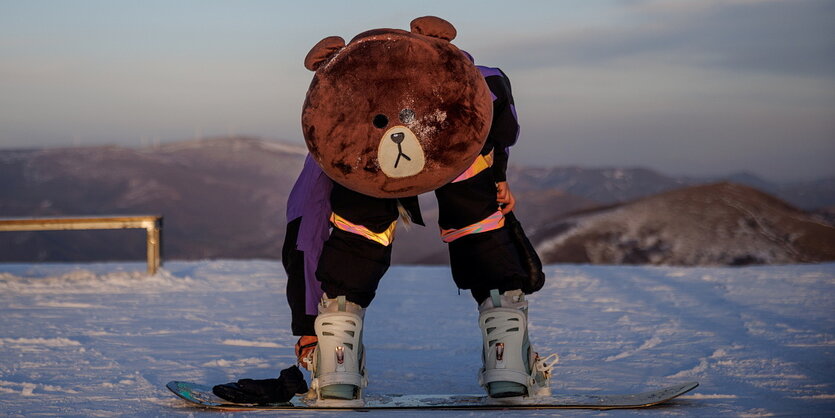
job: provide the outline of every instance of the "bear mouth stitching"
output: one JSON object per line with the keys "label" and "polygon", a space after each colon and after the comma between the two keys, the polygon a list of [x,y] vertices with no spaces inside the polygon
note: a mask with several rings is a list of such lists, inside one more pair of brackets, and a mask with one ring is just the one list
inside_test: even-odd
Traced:
{"label": "bear mouth stitching", "polygon": [[394,164],[394,168],[398,167],[401,157],[406,159],[407,161],[411,161],[411,158],[407,154],[403,153],[402,148],[402,143],[405,138],[405,134],[401,132],[397,132],[390,135],[390,139],[398,146],[398,155]]}
{"label": "bear mouth stitching", "polygon": [[396,179],[414,176],[422,172],[426,163],[424,151],[421,142],[409,128],[405,126],[399,125],[389,129],[380,137],[377,152],[377,160],[379,167],[387,177]]}

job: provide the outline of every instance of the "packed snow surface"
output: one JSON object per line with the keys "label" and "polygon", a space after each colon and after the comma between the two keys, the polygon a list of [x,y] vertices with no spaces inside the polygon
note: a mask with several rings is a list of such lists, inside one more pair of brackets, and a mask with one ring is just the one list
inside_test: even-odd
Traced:
{"label": "packed snow surface", "polygon": [[[544,289],[530,297],[531,338],[541,354],[560,353],[552,386],[555,393],[628,393],[694,380],[702,386],[672,403],[647,410],[609,411],[517,411],[512,415],[714,415],[835,414],[835,264],[733,268],[698,268],[555,265],[546,267],[548,281]],[[0,415],[119,416],[160,416],[205,414],[170,394],[163,385],[173,379],[217,384],[242,378],[268,378],[295,361],[284,292],[285,278],[280,263],[269,261],[168,262],[161,274],[147,276],[141,263],[73,264],[0,264]],[[384,279],[367,315],[365,337],[371,393],[480,393],[476,380],[481,344],[475,303],[467,293],[458,294],[445,267],[393,267]]]}

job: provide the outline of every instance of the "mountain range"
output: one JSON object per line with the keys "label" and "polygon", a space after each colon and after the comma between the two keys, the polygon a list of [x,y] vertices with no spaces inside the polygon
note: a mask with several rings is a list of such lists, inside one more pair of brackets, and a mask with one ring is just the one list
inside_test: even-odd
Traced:
{"label": "mountain range", "polygon": [[[546,262],[639,263],[697,265],[808,262],[834,260],[835,178],[780,184],[745,173],[720,178],[702,179],[668,176],[645,168],[509,167],[508,180],[519,204],[516,212]],[[302,146],[254,138],[238,137],[178,142],[143,148],[111,146],[0,151],[0,217],[79,216],[134,214],[159,214],[164,216],[164,257],[170,259],[257,258],[280,259],[285,223],[285,202],[307,152]],[[142,259],[145,251],[143,230],[117,230],[107,231],[0,232],[0,261],[76,261]],[[447,262],[445,247],[439,240],[436,224],[437,207],[431,193],[420,197],[427,228],[399,225],[392,262],[400,264],[439,264]]]}

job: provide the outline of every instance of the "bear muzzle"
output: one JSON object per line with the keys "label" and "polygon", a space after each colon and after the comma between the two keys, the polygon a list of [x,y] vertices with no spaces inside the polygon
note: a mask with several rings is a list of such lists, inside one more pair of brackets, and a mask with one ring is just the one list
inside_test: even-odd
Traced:
{"label": "bear muzzle", "polygon": [[377,157],[380,168],[387,177],[394,178],[401,178],[413,176],[421,172],[425,165],[425,157],[422,145],[414,133],[408,127],[401,125],[397,125],[387,130],[381,137],[378,148]]}

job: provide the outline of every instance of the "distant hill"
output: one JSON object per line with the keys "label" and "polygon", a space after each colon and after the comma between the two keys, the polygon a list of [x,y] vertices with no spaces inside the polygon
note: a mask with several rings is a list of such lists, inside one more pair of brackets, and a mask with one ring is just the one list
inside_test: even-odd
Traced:
{"label": "distant hill", "polygon": [[835,259],[835,227],[822,221],[820,217],[800,210],[774,197],[749,187],[731,183],[718,183],[683,188],[605,208],[578,213],[539,229],[534,238],[538,252],[546,263],[566,262],[577,263],[620,264],[714,265],[770,264],[829,261]]}
{"label": "distant hill", "polygon": [[[301,146],[252,138],[238,137],[179,142],[139,149],[113,146],[27,150],[0,150],[0,217],[133,214],[160,214],[164,216],[164,259],[255,258],[279,258],[284,235],[286,199],[293,182],[301,168],[306,150]],[[701,180],[671,177],[643,168],[595,169],[572,167],[541,168],[512,166],[508,172],[511,188],[519,201],[517,215],[528,232],[539,237],[553,236],[555,225],[569,225],[572,213],[643,198],[697,184]],[[75,261],[144,259],[144,232],[139,230],[120,231],[0,232],[0,261]],[[393,257],[394,264],[437,264],[447,262],[446,248],[438,239],[436,202],[431,193],[420,197],[427,228],[399,226]],[[824,180],[786,185],[777,185],[748,175],[743,181],[754,183],[804,209],[817,209],[816,216],[823,223],[830,222],[835,204],[835,180]]]}
{"label": "distant hill", "polygon": [[649,169],[639,168],[602,168],[558,167],[543,168],[529,167],[511,167],[508,173],[508,181],[512,189],[525,191],[552,190],[559,190],[565,193],[585,198],[603,204],[608,204],[626,201],[658,193],[687,185],[688,181],[666,176]]}
{"label": "distant hill", "polygon": [[[32,216],[128,214],[160,214],[164,216],[164,254],[166,258],[192,259],[213,258],[279,258],[284,231],[286,199],[293,181],[302,167],[305,149],[248,138],[234,138],[176,143],[154,148],[93,147],[14,152],[0,152],[0,172],[4,180],[0,186],[0,217]],[[0,261],[40,261],[142,259],[145,251],[142,231],[0,232]],[[139,238],[126,239],[132,233]]]}
{"label": "distant hill", "polygon": [[747,172],[732,173],[728,175],[698,178],[668,176],[646,168],[602,168],[552,167],[548,168],[511,166],[508,173],[508,178],[514,190],[558,190],[604,204],[620,203],[683,187],[719,182],[729,182],[745,185],[776,196],[804,210],[815,210],[835,206],[835,177],[783,183],[772,182]]}

